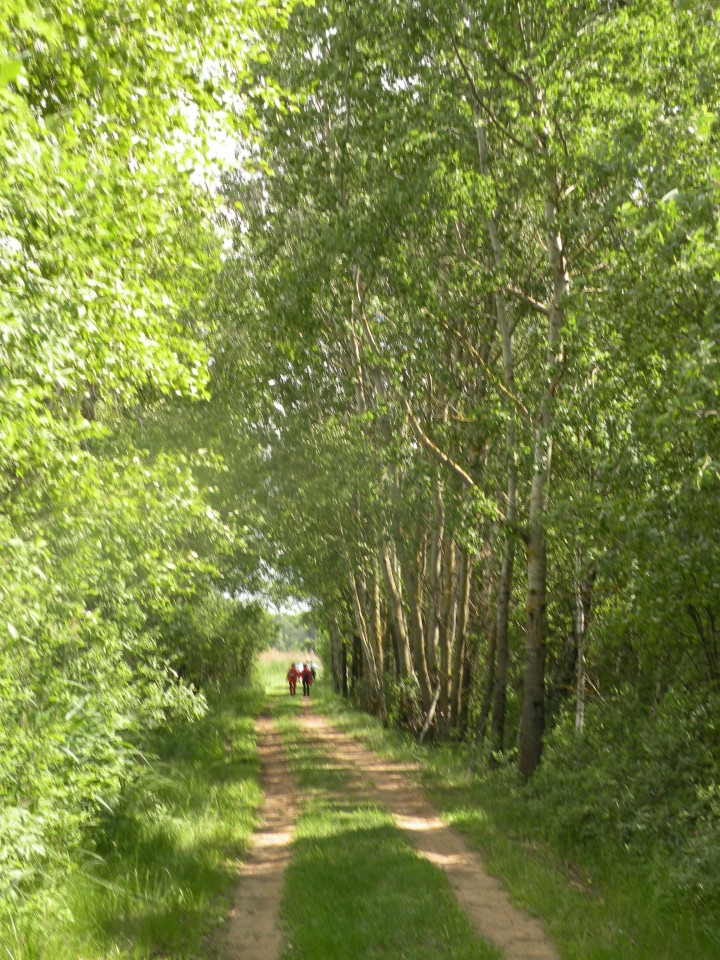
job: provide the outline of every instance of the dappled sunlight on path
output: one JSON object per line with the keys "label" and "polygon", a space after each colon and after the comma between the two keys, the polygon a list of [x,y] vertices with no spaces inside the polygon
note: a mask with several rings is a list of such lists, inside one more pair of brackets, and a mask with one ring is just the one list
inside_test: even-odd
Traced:
{"label": "dappled sunlight on path", "polygon": [[273,960],[280,956],[283,945],[280,921],[280,906],[284,874],[290,859],[292,835],[298,807],[297,789],[284,754],[280,736],[273,721],[265,715],[255,720],[264,797],[259,813],[261,826],[253,835],[245,861],[238,869],[240,880],[224,936],[224,956],[229,960]]}
{"label": "dappled sunlight on path", "polygon": [[308,702],[301,714],[300,722],[306,738],[326,750],[336,763],[347,769],[352,777],[352,788],[358,795],[384,806],[392,813],[399,828],[408,836],[418,852],[445,872],[455,891],[458,902],[481,935],[504,950],[508,960],[558,960],[558,955],[539,921],[513,905],[507,893],[498,880],[488,874],[478,853],[471,849],[461,834],[445,823],[408,775],[418,770],[415,765],[394,763],[378,756],[313,712]]}

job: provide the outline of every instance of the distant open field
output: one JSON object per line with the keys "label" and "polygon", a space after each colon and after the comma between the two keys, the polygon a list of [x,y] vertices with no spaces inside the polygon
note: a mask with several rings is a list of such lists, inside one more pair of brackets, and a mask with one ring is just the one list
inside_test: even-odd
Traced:
{"label": "distant open field", "polygon": [[319,658],[317,653],[313,651],[309,653],[301,651],[281,651],[273,649],[269,649],[260,653],[259,658],[261,663],[287,662],[288,666],[293,662],[303,662],[310,660],[319,663]]}
{"label": "distant open field", "polygon": [[323,674],[323,666],[321,660],[315,652],[292,651],[280,651],[273,649],[268,649],[259,654],[257,668],[257,675],[261,683],[271,690],[276,690],[286,686],[286,673],[291,663],[304,662],[313,662],[319,665],[319,679]]}

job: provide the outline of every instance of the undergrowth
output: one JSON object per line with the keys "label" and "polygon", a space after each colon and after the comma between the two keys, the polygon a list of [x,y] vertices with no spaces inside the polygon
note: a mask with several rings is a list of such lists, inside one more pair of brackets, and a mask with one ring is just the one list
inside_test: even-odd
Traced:
{"label": "undergrowth", "polygon": [[619,701],[591,711],[582,737],[578,737],[569,722],[557,726],[548,738],[545,759],[528,790],[528,803],[545,825],[544,832],[560,850],[570,855],[579,849],[597,863],[621,858],[646,874],[655,897],[665,906],[686,905],[699,919],[720,901],[720,697],[693,702],[686,693],[681,697],[670,693],[650,712],[628,692]]}
{"label": "undergrowth", "polygon": [[153,742],[145,744],[145,768],[67,871],[57,876],[49,876],[35,894],[0,918],[0,956],[15,960],[64,960],[166,956],[176,960],[212,956],[213,928],[226,915],[236,874],[236,860],[245,849],[261,796],[252,722],[265,697],[260,687],[248,687],[233,695],[215,696],[205,716],[158,733]]}

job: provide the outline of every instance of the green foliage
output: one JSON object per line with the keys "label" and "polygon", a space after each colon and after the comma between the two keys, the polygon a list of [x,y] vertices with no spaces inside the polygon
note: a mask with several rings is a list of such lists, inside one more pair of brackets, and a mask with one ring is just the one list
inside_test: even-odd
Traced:
{"label": "green foliage", "polygon": [[226,685],[249,679],[254,657],[258,652],[269,647],[275,635],[273,619],[258,603],[245,603],[222,595],[212,590],[176,604],[168,630],[167,641],[177,673],[185,680],[204,688],[210,685]]}
{"label": "green foliage", "polygon": [[0,601],[10,637],[0,655],[4,716],[1,728],[0,797],[5,808],[15,810],[3,829],[4,896],[12,899],[34,885],[45,871],[60,867],[73,853],[85,832],[117,802],[122,786],[137,765],[137,747],[157,725],[203,712],[204,698],[177,677],[161,627],[176,602],[195,593],[208,564],[193,548],[201,536],[223,536],[220,523],[210,517],[188,466],[164,459],[151,463],[136,455],[128,459],[78,458],[71,482],[62,485],[62,498],[47,495],[36,517],[24,512],[24,533],[34,538],[23,541],[16,534],[12,573],[4,581]]}
{"label": "green foliage", "polygon": [[578,851],[588,847],[596,859],[628,857],[636,865],[642,864],[658,896],[677,902],[686,899],[708,908],[720,894],[720,808],[718,804],[720,765],[716,749],[718,734],[718,695],[700,699],[686,691],[670,693],[651,711],[629,690],[612,703],[594,705],[582,738],[567,724],[557,726],[549,740],[545,761],[530,789],[531,803],[555,845],[577,857]]}
{"label": "green foliage", "polygon": [[[480,701],[493,625],[510,450],[517,463],[518,520],[508,535],[516,541],[506,741],[512,743],[524,661],[521,650],[528,585],[522,549],[537,468],[549,466],[538,519],[547,553],[547,662],[552,720],[576,694],[576,557],[588,582],[587,688],[607,691],[628,678],[646,703],[676,680],[708,690],[718,683],[718,448],[718,182],[717,3],[654,0],[644,3],[486,3],[473,12],[462,3],[410,6],[373,0],[361,10],[339,2],[296,9],[266,71],[299,94],[291,112],[261,109],[258,177],[227,180],[226,197],[236,208],[233,257],[219,281],[218,382],[244,411],[234,422],[256,452],[268,563],[347,645],[361,631],[350,579],[371,590],[379,580],[385,664],[393,664],[391,591],[380,570],[383,550],[392,554],[403,614],[420,628],[432,662],[437,608],[428,564],[437,532],[469,551],[474,564],[473,705]],[[497,306],[502,295],[511,333],[513,389],[506,387]],[[548,340],[550,315],[559,318],[553,347]],[[388,682],[390,713],[396,718],[393,688]]]}
{"label": "green foliage", "polygon": [[[717,753],[706,708],[720,679],[718,352],[718,10],[713,0],[516,4],[491,0],[468,14],[467,4],[297,4],[131,0],[7,0],[0,28],[0,692],[0,896],[15,912],[70,866],[105,816],[116,813],[141,764],[139,752],[159,727],[202,715],[208,688],[244,675],[253,652],[272,640],[272,623],[258,607],[236,601],[276,578],[279,593],[308,600],[320,635],[353,652],[356,681],[395,722],[422,721],[415,680],[425,653],[437,680],[439,639],[460,606],[430,569],[442,550],[445,587],[460,580],[447,560],[454,542],[474,563],[467,655],[473,710],[481,697],[501,543],[526,533],[531,490],[553,454],[538,520],[548,548],[548,669],[558,728],[532,810],[555,802],[568,833],[589,848],[608,839],[642,859],[643,846],[674,852],[678,887],[703,901],[700,877],[716,892]],[[594,573],[586,652],[589,690],[632,688],[638,709],[592,710],[585,741],[567,733],[564,707],[575,691],[577,557]],[[253,169],[225,180],[222,209],[212,194],[218,171],[211,159],[229,135],[245,134]],[[521,616],[511,621],[508,728],[519,712]],[[506,386],[496,306],[505,297],[512,333],[514,381]],[[509,452],[517,457],[518,529],[503,530]],[[395,681],[402,622],[416,641],[407,677]],[[609,801],[595,837],[585,775]],[[369,635],[385,673],[371,691]],[[577,810],[550,783],[551,773],[577,795]],[[629,726],[670,759],[657,763]],[[524,605],[525,579],[515,576],[514,609]],[[547,341],[549,315],[561,318],[554,346]]]}
{"label": "green foliage", "polygon": [[279,613],[273,615],[274,637],[271,644],[275,649],[288,652],[297,651],[310,651],[318,649],[320,639],[317,628],[309,622],[306,614],[301,613],[295,614]]}
{"label": "green foliage", "polygon": [[113,813],[105,811],[92,845],[86,847],[65,878],[59,878],[49,898],[46,890],[20,904],[3,899],[0,911],[0,942],[14,960],[75,960],[78,956],[99,960],[110,955],[120,957],[148,956],[162,949],[178,957],[200,956],[228,905],[236,877],[233,858],[243,854],[261,797],[254,744],[253,719],[263,699],[259,688],[246,687],[240,694],[213,698],[205,717],[176,722],[156,732],[144,746],[148,752],[140,775],[124,788],[120,804]]}
{"label": "green foliage", "polygon": [[422,729],[424,719],[417,681],[412,677],[397,679],[386,676],[386,695],[388,707],[387,723],[406,730],[415,731]]}
{"label": "green foliage", "polygon": [[[199,306],[221,263],[222,241],[211,184],[218,175],[209,153],[250,123],[233,92],[239,82],[263,99],[245,66],[264,19],[284,20],[285,8],[219,1],[199,6],[151,1],[47,3],[9,0],[0,22],[0,555],[4,572],[0,589],[0,900],[7,924],[32,899],[36,910],[88,845],[101,820],[116,809],[142,766],[142,750],[157,727],[201,716],[206,704],[197,680],[237,674],[238,661],[264,641],[262,617],[218,604],[234,533],[205,490],[221,472],[216,457],[186,446],[148,450],[148,424],[181,398],[191,402],[208,395],[208,328]],[[203,644],[218,640],[217,662],[181,678],[173,631],[177,610],[188,606],[205,625]],[[207,625],[213,606],[221,623]]]}

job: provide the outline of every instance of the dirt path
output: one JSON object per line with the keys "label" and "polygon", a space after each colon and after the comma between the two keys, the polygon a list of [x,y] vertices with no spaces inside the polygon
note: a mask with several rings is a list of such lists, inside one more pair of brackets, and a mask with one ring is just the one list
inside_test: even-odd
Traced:
{"label": "dirt path", "polygon": [[224,934],[224,955],[230,960],[275,960],[281,953],[283,941],[280,925],[280,906],[284,874],[290,859],[292,833],[298,809],[298,795],[296,785],[282,747],[280,735],[270,717],[260,716],[255,725],[261,769],[260,774],[264,797],[260,810],[260,826],[253,835],[246,859],[239,869],[239,881],[234,902]]}
{"label": "dirt path", "polygon": [[[360,799],[369,800],[388,809],[419,852],[435,865],[444,870],[454,888],[459,903],[481,936],[504,950],[507,960],[560,960],[539,921],[514,906],[500,883],[486,872],[478,854],[471,850],[462,836],[446,824],[408,775],[416,768],[383,759],[312,711],[310,701],[304,701],[300,722],[304,738],[323,749],[329,759],[350,774],[350,790]],[[253,836],[246,860],[242,865],[235,903],[226,929],[224,954],[227,960],[277,960],[284,946],[280,925],[280,905],[284,873],[290,859],[292,834],[299,805],[298,793],[276,727],[268,716],[256,720],[262,784],[266,794],[261,809],[261,826]]]}
{"label": "dirt path", "polygon": [[354,787],[363,796],[387,808],[421,854],[445,871],[455,891],[459,903],[481,935],[505,951],[506,960],[560,960],[539,921],[513,905],[501,884],[487,873],[478,854],[470,848],[462,835],[442,821],[438,813],[408,776],[413,767],[385,760],[361,745],[353,738],[330,725],[324,718],[313,713],[308,703],[300,721],[306,738],[324,748],[333,761],[353,772]]}

